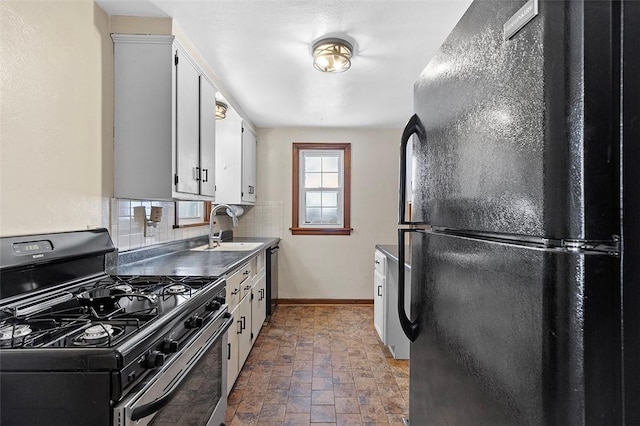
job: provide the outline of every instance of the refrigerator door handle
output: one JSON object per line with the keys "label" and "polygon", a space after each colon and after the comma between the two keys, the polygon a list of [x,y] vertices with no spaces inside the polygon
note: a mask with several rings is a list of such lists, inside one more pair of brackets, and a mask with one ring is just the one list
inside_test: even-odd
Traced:
{"label": "refrigerator door handle", "polygon": [[418,136],[420,144],[426,144],[426,132],[417,114],[414,114],[407,123],[405,127],[401,138],[400,151],[399,202],[399,213],[398,224],[418,225],[427,223],[425,222],[417,222],[407,221],[405,217],[406,213],[406,187],[407,157],[406,153],[408,143],[412,135]]}
{"label": "refrigerator door handle", "polygon": [[414,342],[418,336],[420,332],[419,320],[421,316],[421,307],[418,307],[418,311],[415,316],[416,319],[412,321],[408,317],[405,308],[405,234],[409,232],[424,232],[424,230],[418,229],[398,229],[398,297],[397,306],[400,323],[405,334],[411,342]]}

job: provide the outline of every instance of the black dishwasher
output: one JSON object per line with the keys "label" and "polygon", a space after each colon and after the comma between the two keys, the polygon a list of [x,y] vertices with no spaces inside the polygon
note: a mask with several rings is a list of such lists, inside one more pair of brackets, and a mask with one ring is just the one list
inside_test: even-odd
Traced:
{"label": "black dishwasher", "polygon": [[267,295],[266,308],[267,320],[272,315],[276,308],[278,303],[278,254],[279,246],[276,245],[267,250],[266,275],[266,293]]}

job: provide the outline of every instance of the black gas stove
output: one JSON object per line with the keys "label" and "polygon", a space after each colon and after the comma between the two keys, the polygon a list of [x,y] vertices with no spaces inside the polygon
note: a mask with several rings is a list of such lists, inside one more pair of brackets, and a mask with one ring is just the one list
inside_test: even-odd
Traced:
{"label": "black gas stove", "polygon": [[[194,342],[201,342],[200,354],[213,344],[204,337],[223,336],[231,321],[225,302],[225,281],[214,277],[137,276],[110,276],[105,273],[105,256],[114,250],[107,230],[97,230],[0,239],[0,419],[2,424],[48,423],[81,424],[127,424],[126,419],[151,421],[159,410],[135,409],[135,401],[128,401],[126,409],[117,410],[116,406],[164,377],[169,369],[178,376],[191,364],[176,367],[183,354],[194,350]],[[221,350],[215,356],[222,366]]]}
{"label": "black gas stove", "polygon": [[[198,294],[203,287],[216,284],[212,279],[197,277],[142,276],[108,276],[77,285],[73,285],[71,289],[56,292],[54,300],[42,299],[28,300],[3,307],[0,313],[0,348],[42,348],[113,347],[161,316],[170,315],[179,307]],[[224,303],[224,292],[207,302],[206,309],[210,311],[217,311]],[[194,323],[199,319],[191,318]]]}

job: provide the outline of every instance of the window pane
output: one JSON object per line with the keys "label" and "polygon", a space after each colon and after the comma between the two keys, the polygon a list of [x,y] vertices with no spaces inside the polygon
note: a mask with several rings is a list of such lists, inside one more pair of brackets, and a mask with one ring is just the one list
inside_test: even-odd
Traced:
{"label": "window pane", "polygon": [[323,157],[322,160],[322,171],[325,172],[338,172],[339,170],[339,158],[336,156],[329,156],[327,157]]}
{"label": "window pane", "polygon": [[321,209],[319,208],[305,208],[306,212],[305,223],[321,223]]}
{"label": "window pane", "polygon": [[335,188],[339,187],[339,174],[337,173],[323,173],[322,175],[323,179],[322,183],[324,188]]}
{"label": "window pane", "polygon": [[338,209],[336,208],[323,208],[322,211],[322,223],[329,224],[338,224]]}
{"label": "window pane", "polygon": [[187,219],[191,218],[199,218],[201,215],[201,210],[202,202],[178,202],[178,214],[179,218]]}
{"label": "window pane", "polygon": [[308,172],[320,172],[322,171],[321,166],[322,162],[321,164],[322,159],[321,157],[313,156],[305,156],[305,171]]}
{"label": "window pane", "polygon": [[306,195],[306,205],[309,207],[321,207],[321,200],[325,200],[324,199],[322,192],[315,191],[313,192],[307,192]]}
{"label": "window pane", "polygon": [[320,188],[322,184],[322,174],[320,173],[305,173],[305,188]]}
{"label": "window pane", "polygon": [[322,206],[327,207],[337,207],[338,205],[338,193],[336,192],[323,192],[322,195]]}

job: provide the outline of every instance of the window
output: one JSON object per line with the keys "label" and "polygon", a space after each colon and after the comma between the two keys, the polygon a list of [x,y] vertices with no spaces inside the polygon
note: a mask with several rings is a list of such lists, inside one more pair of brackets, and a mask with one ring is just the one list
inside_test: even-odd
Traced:
{"label": "window", "polygon": [[211,202],[193,201],[176,201],[175,218],[175,223],[174,228],[208,225],[211,207]]}
{"label": "window", "polygon": [[350,221],[350,143],[293,143],[293,222],[291,230],[293,235],[347,235],[351,234]]}

